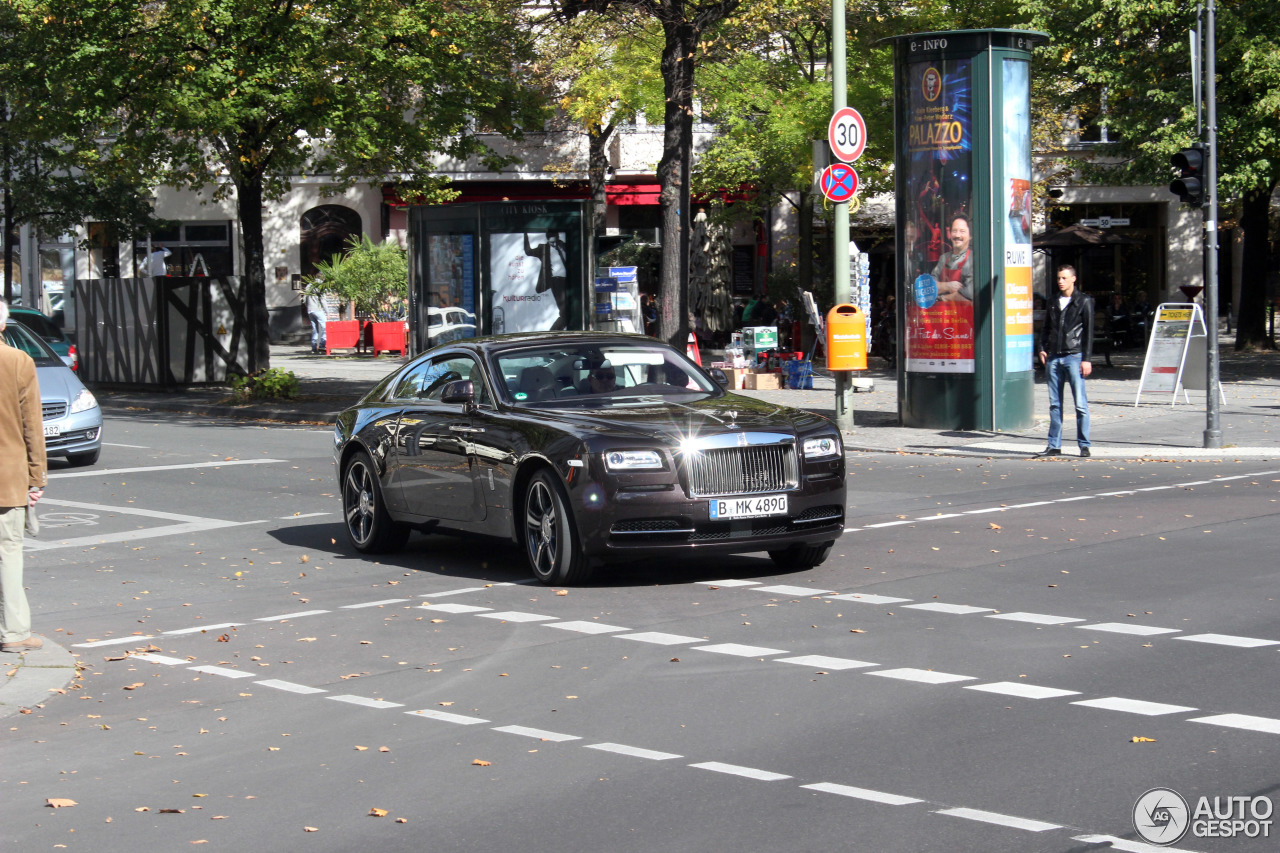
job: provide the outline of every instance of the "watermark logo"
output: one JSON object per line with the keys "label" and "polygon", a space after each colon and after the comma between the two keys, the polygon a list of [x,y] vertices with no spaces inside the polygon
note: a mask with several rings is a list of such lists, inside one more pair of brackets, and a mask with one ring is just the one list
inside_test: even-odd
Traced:
{"label": "watermark logo", "polygon": [[1135,830],[1145,841],[1162,846],[1171,845],[1179,841],[1189,829],[1190,815],[1186,800],[1173,789],[1158,787],[1149,790],[1139,797],[1133,808],[1132,820]]}
{"label": "watermark logo", "polygon": [[1200,796],[1193,807],[1177,792],[1169,788],[1159,787],[1147,791],[1135,803],[1132,816],[1134,828],[1143,840],[1159,846],[1167,846],[1178,842],[1189,832],[1193,838],[1269,838],[1274,805],[1267,796]]}

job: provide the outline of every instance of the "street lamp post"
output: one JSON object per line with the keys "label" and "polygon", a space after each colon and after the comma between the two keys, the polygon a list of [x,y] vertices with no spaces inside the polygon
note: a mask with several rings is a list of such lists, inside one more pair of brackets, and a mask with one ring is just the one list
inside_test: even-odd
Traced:
{"label": "street lamp post", "polygon": [[[851,294],[849,251],[850,217],[848,202],[835,203],[833,239],[833,280],[835,305],[848,304]],[[847,103],[845,0],[832,0],[832,92],[833,114],[845,108]],[[844,433],[854,429],[852,375],[847,370],[833,371],[835,379],[835,411],[837,427]],[[828,351],[828,361],[832,357]]]}
{"label": "street lamp post", "polygon": [[1208,0],[1206,12],[1204,77],[1205,81],[1207,164],[1207,195],[1204,215],[1206,264],[1205,312],[1207,338],[1206,343],[1206,427],[1203,437],[1203,447],[1208,448],[1221,448],[1222,438],[1219,417],[1219,405],[1218,298],[1218,210],[1216,93],[1215,0]]}

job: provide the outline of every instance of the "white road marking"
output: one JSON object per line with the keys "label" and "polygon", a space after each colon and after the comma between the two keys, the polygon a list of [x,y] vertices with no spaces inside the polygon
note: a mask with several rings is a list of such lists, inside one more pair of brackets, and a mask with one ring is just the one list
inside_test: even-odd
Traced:
{"label": "white road marking", "polygon": [[570,621],[554,623],[546,623],[544,627],[553,628],[589,634],[601,634],[632,630],[628,628],[583,620],[585,621]]}
{"label": "white road marking", "polygon": [[440,721],[463,725],[468,725],[485,724],[490,722],[489,720],[434,710],[435,709],[422,709],[418,710],[404,713],[428,718]]}
{"label": "white road marking", "polygon": [[162,471],[200,469],[198,468],[217,468],[244,465],[269,464],[283,463],[288,460],[272,459],[260,459],[258,460],[238,460],[170,465],[99,469],[85,471],[52,473],[47,475],[49,479],[79,477],[91,477],[114,476],[121,474],[140,473],[148,473]]}
{"label": "white road marking", "polygon": [[760,582],[754,581],[739,580],[733,579],[715,581],[707,581],[695,582],[695,585],[702,585],[722,587],[741,587],[757,585]]}
{"label": "white road marking", "polygon": [[162,632],[166,636],[181,635],[205,632],[243,626],[246,623],[218,623],[218,624],[194,626],[182,629],[178,629]]}
{"label": "white road marking", "polygon": [[915,520],[922,521],[927,521],[940,520],[950,518],[961,517],[964,513],[951,513],[947,514],[939,514],[932,516],[927,516],[919,517]]}
{"label": "white road marking", "polygon": [[866,529],[870,529],[890,527],[910,524],[914,524],[915,520],[900,520],[898,521],[886,522],[874,524],[866,525]]}
{"label": "white road marking", "polygon": [[367,707],[378,709],[382,709],[403,707],[403,703],[397,703],[379,699],[345,694],[327,696],[325,697],[332,700]]}
{"label": "white road marking", "polygon": [[1151,492],[1155,491],[1172,489],[1172,486],[1164,485],[1166,486],[1160,486],[1148,487],[1135,490],[1141,492]]}
{"label": "white road marking", "polygon": [[758,586],[752,587],[752,591],[764,592],[788,596],[818,596],[832,594],[833,590],[818,589],[789,585],[774,585],[772,586]]}
{"label": "white road marking", "polygon": [[1060,825],[1002,814],[967,808],[950,808],[935,811],[934,813],[1034,832],[1040,832],[1062,828]]}
{"label": "white road marking", "polygon": [[1175,488],[1183,488],[1210,484],[1214,482],[1214,480],[1207,480],[1203,481],[1197,481],[1175,484]]}
{"label": "white road marking", "polygon": [[1032,502],[1007,506],[1005,509],[1013,509],[1028,508],[1049,505],[1055,502],[1053,501],[1039,501],[1037,502]]}
{"label": "white road marking", "polygon": [[189,663],[186,659],[172,657],[151,653],[139,653],[131,656],[133,659],[137,659],[168,666],[181,665]]}
{"label": "white road marking", "polygon": [[1076,701],[1071,704],[1087,707],[1131,713],[1149,716],[1153,716],[1196,711],[1196,708],[1191,707],[1114,697],[1106,697],[1098,699]]}
{"label": "white road marking", "polygon": [[1120,491],[1116,491],[1097,494],[1099,497],[1116,496],[1123,496],[1132,495],[1136,493],[1134,490],[1124,490]]}
{"label": "white road marking", "polygon": [[422,595],[419,597],[426,598],[436,598],[485,591],[490,588],[495,587],[513,585],[505,583],[496,583],[489,586],[463,588],[438,592]]}
{"label": "white road marking", "polygon": [[781,654],[788,654],[786,650],[732,643],[723,643],[704,646],[698,646],[694,649],[715,653],[744,657],[768,657]]}
{"label": "white road marking", "polygon": [[581,737],[517,725],[493,727],[495,731],[539,739],[552,742],[564,742],[581,740]]}
{"label": "white road marking", "polygon": [[257,684],[297,694],[315,694],[328,692],[326,690],[277,679],[269,679],[255,682]]}
{"label": "white road marking", "polygon": [[281,621],[304,617],[308,616],[325,614],[331,612],[328,610],[319,609],[317,610],[304,611],[268,617],[263,617],[255,619],[254,621]]}
{"label": "white road marking", "polygon": [[126,637],[75,644],[72,647],[83,648],[94,648],[106,646],[117,645],[139,642],[145,640],[153,639],[153,635],[138,635]]}
{"label": "white road marking", "polygon": [[872,672],[864,674],[929,684],[942,684],[968,680],[977,680],[973,677],[914,668],[897,668]]}
{"label": "white road marking", "polygon": [[871,594],[863,593],[852,593],[848,594],[832,595],[828,598],[835,600],[863,603],[876,604],[893,604],[913,600],[908,598],[902,598]]}
{"label": "white road marking", "polygon": [[833,783],[813,783],[799,786],[802,788],[816,791],[892,805],[905,805],[923,802],[923,800],[915,798],[862,788]]}
{"label": "white road marking", "polygon": [[134,449],[151,449],[147,446],[141,446],[128,444],[109,442],[104,441],[100,443],[104,446],[110,446]]}
{"label": "white road marking", "polygon": [[964,605],[959,605],[936,602],[930,603],[912,604],[904,605],[904,608],[919,609],[929,611],[960,615],[984,612],[990,612],[993,608],[987,608]]}
{"label": "white road marking", "polygon": [[1144,636],[1152,636],[1164,634],[1179,633],[1179,629],[1171,629],[1127,623],[1098,623],[1089,625],[1078,625],[1073,627],[1084,630],[1094,630],[1117,633]]}
{"label": "white road marking", "polygon": [[982,514],[994,512],[1003,512],[1007,507],[999,506],[967,511],[963,514]]}
{"label": "white road marking", "polygon": [[427,609],[440,612],[456,614],[475,613],[490,611],[493,608],[461,604],[444,603],[446,604],[425,604],[419,605],[419,609]]}
{"label": "white road marking", "polygon": [[188,670],[209,674],[217,675],[229,678],[250,678],[254,677],[252,673],[244,672],[217,666],[207,665],[189,666]]}
{"label": "white road marking", "polygon": [[987,684],[973,685],[966,685],[964,689],[974,690],[1012,696],[1020,698],[1035,699],[1057,698],[1070,695],[1080,695],[1079,691],[1068,690],[1044,687],[1017,682],[996,682]]}
{"label": "white road marking", "polygon": [[483,618],[489,618],[502,621],[519,623],[544,621],[557,619],[556,617],[517,611],[504,611],[499,612],[476,614]]}
{"label": "white road marking", "polygon": [[689,765],[691,767],[708,770],[715,772],[740,776],[761,781],[778,781],[792,778],[791,776],[758,769],[712,761],[697,763]]}
{"label": "white road marking", "polygon": [[1055,625],[1086,621],[1080,618],[1055,616],[1051,615],[1025,612],[1004,613],[990,614],[984,618],[1026,622],[1047,625]]}
{"label": "white road marking", "polygon": [[1253,648],[1276,645],[1280,645],[1280,641],[1276,641],[1245,637],[1210,633],[1180,636],[1173,639],[1230,646],[1242,648]]}
{"label": "white road marking", "polygon": [[650,760],[667,760],[684,757],[680,755],[635,747],[609,742],[585,745],[585,748],[598,750]]}
{"label": "white road marking", "polygon": [[376,607],[409,601],[412,599],[397,598],[353,604],[340,606],[340,609],[358,609],[372,607]]}
{"label": "white road marking", "polygon": [[639,633],[614,635],[618,638],[669,646],[704,642],[707,638],[685,636],[660,632],[637,632]]}
{"label": "white road marking", "polygon": [[[1083,495],[1072,497],[1059,499],[1054,502],[1056,503],[1070,502],[1094,499],[1096,495]],[[1160,488],[1166,488],[1165,486]]]}
{"label": "white road marking", "polygon": [[804,655],[793,657],[776,659],[775,662],[779,662],[814,667],[831,670],[841,670],[880,665],[871,662],[820,655]]}
{"label": "white road marking", "polygon": [[1095,834],[1088,834],[1073,837],[1074,840],[1092,844],[1109,844],[1111,849],[1128,853],[1193,853],[1183,848],[1176,848],[1146,844],[1141,842],[1127,840],[1112,836]]}
{"label": "white road marking", "polygon": [[[24,551],[44,551],[71,548],[90,548],[102,545],[123,544],[139,540],[180,535],[187,535],[232,527],[260,523],[256,521],[242,522],[209,520],[113,533],[87,536],[44,542],[28,538],[24,542]],[[52,502],[48,499],[42,499],[41,503]]]}
{"label": "white road marking", "polygon": [[1195,718],[1189,721],[1207,724],[1274,734],[1280,734],[1280,719],[1276,719],[1231,713],[1199,718]]}
{"label": "white road marking", "polygon": [[313,513],[298,514],[280,517],[279,520],[289,520],[302,519],[332,515],[335,513],[329,512],[311,512]]}

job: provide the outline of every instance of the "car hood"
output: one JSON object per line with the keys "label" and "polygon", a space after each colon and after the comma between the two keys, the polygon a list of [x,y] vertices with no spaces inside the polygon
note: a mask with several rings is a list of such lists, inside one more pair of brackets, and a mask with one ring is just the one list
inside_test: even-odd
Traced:
{"label": "car hood", "polygon": [[633,435],[638,438],[659,438],[675,444],[688,437],[733,432],[773,432],[790,434],[809,430],[830,421],[812,413],[733,394],[686,403],[679,403],[669,400],[647,404],[626,403],[584,411],[570,408],[527,410],[532,414],[553,419],[558,425],[573,427],[586,434]]}
{"label": "car hood", "polygon": [[40,389],[42,401],[59,401],[68,402],[72,401],[84,386],[71,370],[62,364],[52,365],[37,366],[37,379]]}

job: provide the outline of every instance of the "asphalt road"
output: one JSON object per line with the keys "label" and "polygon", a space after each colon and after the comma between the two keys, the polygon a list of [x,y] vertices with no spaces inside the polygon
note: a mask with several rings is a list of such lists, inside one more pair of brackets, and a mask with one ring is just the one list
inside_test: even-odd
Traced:
{"label": "asphalt road", "polygon": [[[514,547],[490,541],[415,536],[403,553],[377,561],[354,554],[341,531],[327,429],[252,425],[140,413],[108,419],[102,462],[90,470],[56,468],[43,509],[45,533],[26,570],[38,630],[81,656],[82,678],[29,714],[6,718],[0,772],[0,837],[8,850],[157,851],[187,850],[446,851],[1032,851],[1145,850],[1131,816],[1144,791],[1168,786],[1195,808],[1199,797],[1275,797],[1280,774],[1280,612],[1275,530],[1280,503],[1280,461],[1128,462],[1101,459],[987,460],[851,454],[849,530],[823,567],[781,576],[764,555],[616,567],[587,587],[555,590],[530,583]],[[1173,850],[1276,850],[1275,830],[1268,839],[1184,837]]]}

